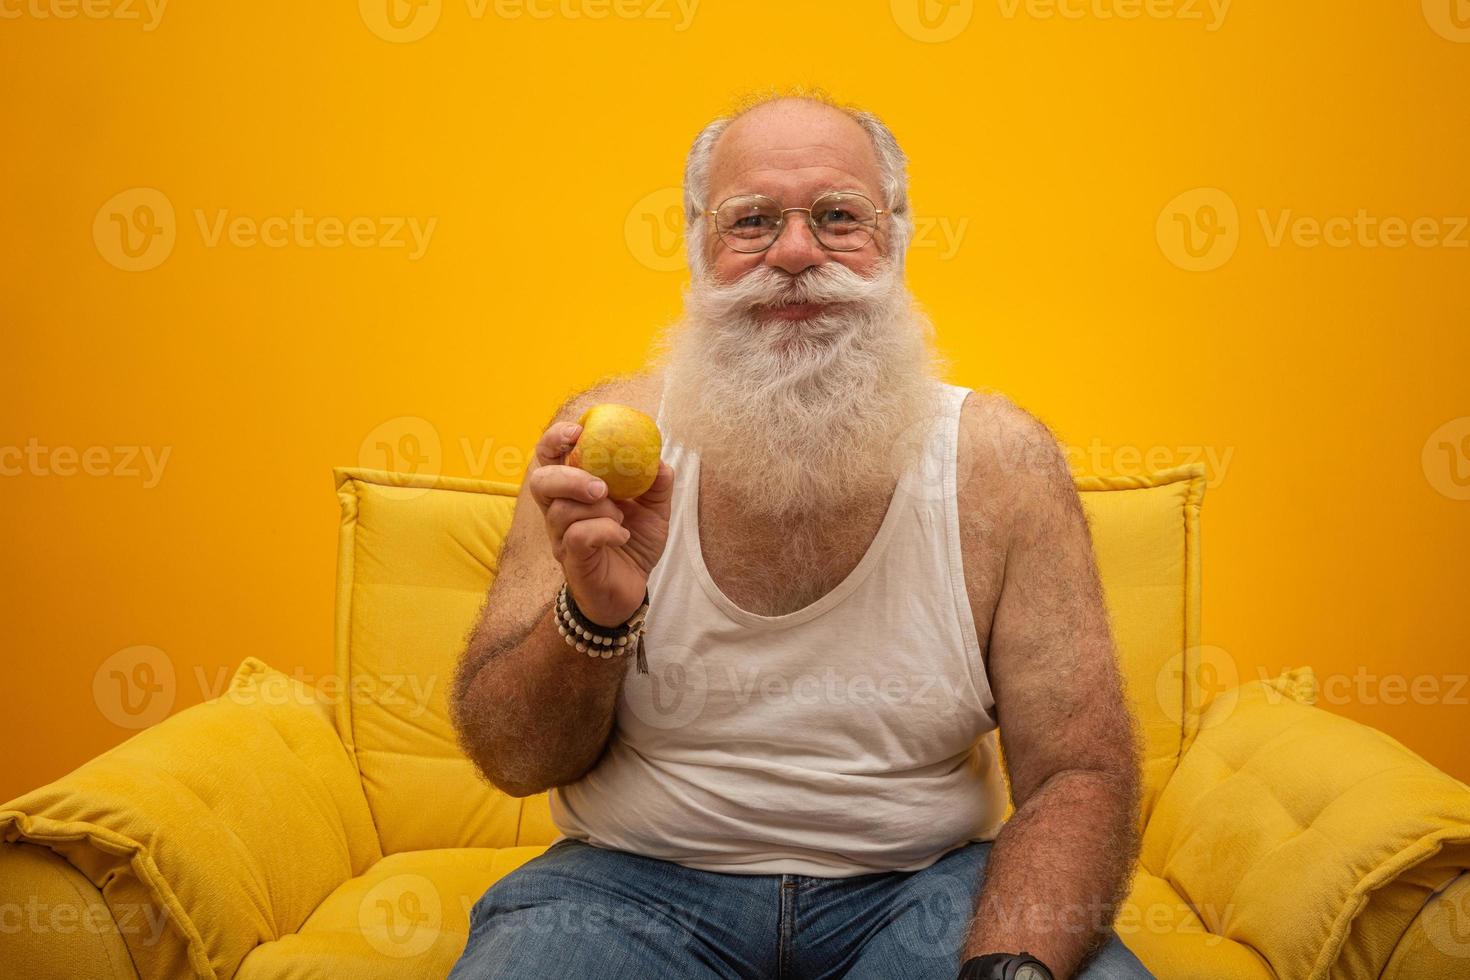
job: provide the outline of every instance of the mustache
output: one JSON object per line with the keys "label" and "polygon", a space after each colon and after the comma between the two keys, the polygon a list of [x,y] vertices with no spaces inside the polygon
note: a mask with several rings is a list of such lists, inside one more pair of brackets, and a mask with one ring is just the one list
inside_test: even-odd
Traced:
{"label": "mustache", "polygon": [[896,286],[891,264],[884,263],[872,277],[866,277],[837,262],[830,262],[793,275],[769,266],[759,266],[730,283],[704,282],[691,284],[685,302],[704,315],[719,318],[744,314],[757,307],[810,303],[872,305],[886,299]]}

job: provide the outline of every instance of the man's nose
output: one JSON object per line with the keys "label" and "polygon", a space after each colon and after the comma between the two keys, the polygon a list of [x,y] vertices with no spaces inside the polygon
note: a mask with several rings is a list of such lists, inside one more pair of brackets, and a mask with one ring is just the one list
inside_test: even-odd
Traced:
{"label": "man's nose", "polygon": [[784,271],[794,276],[809,268],[825,264],[830,258],[813,235],[804,211],[793,211],[787,213],[785,224],[776,241],[764,252],[764,264]]}

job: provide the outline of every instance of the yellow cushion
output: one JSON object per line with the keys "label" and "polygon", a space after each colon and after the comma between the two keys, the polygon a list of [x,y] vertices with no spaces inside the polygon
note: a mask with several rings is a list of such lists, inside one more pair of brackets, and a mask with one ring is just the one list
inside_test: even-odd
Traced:
{"label": "yellow cushion", "polygon": [[351,687],[338,701],[337,724],[342,740],[355,759],[385,854],[461,847],[504,847],[544,841],[521,839],[522,801],[490,788],[459,749],[448,712],[447,697],[455,666],[494,576],[518,489],[516,485],[459,478],[340,468],[334,471],[341,510],[337,596],[337,666]]}
{"label": "yellow cushion", "polygon": [[1196,737],[1160,798],[1143,837],[1142,869],[1164,881],[1193,908],[1207,930],[1257,950],[1277,975],[1296,978],[1377,977],[1429,895],[1470,865],[1470,788],[1437,770],[1387,735],[1311,706],[1311,673],[1300,669],[1276,681],[1248,683],[1206,706]]}
{"label": "yellow cushion", "polygon": [[385,857],[364,874],[340,886],[316,910],[297,933],[260,946],[246,958],[235,980],[285,980],[330,977],[376,978],[445,977],[465,947],[470,909],[492,883],[545,850],[545,846],[498,848],[471,848],[399,853]]}
{"label": "yellow cushion", "polygon": [[100,889],[143,976],[230,977],[251,948],[296,931],[319,903],[344,881],[372,866],[381,855],[356,775],[332,725],[329,711],[300,683],[248,657],[221,698],[188,709],[140,733],[52,783],[0,808],[0,840],[33,842],[58,852]]}
{"label": "yellow cushion", "polygon": [[1144,786],[1141,822],[1146,822],[1155,800],[1177,765],[1191,713],[1197,710],[1197,692],[1187,683],[1197,672],[1199,645],[1199,511],[1205,487],[1204,466],[1195,464],[1143,476],[1082,476],[1075,481],[1091,531],[1096,559],[1131,709],[1139,723],[1144,742],[1143,765]]}
{"label": "yellow cushion", "polygon": [[1119,912],[1114,928],[1122,940],[1155,976],[1171,980],[1277,980],[1263,959],[1250,947],[1210,931],[1190,904],[1165,881],[1140,868],[1133,881],[1129,897]]}

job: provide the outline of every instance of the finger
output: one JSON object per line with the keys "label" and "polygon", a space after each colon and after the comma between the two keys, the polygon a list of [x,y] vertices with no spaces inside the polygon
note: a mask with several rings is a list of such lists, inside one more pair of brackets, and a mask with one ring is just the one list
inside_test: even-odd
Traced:
{"label": "finger", "polygon": [[591,504],[560,498],[552,501],[547,509],[545,516],[548,534],[553,545],[562,539],[567,528],[578,521],[602,518],[611,518],[621,525],[626,517],[613,501],[603,499]]}
{"label": "finger", "polygon": [[666,518],[669,516],[675,478],[675,471],[669,464],[661,462],[658,474],[650,488],[632,502],[652,510]]}
{"label": "finger", "polygon": [[632,534],[611,518],[597,518],[576,522],[568,528],[562,539],[564,557],[562,561],[588,562],[602,547],[617,547],[626,543]]}
{"label": "finger", "polygon": [[559,422],[549,427],[542,435],[535,446],[535,458],[538,466],[561,463],[581,432],[581,427],[574,423]]}
{"label": "finger", "polygon": [[591,503],[605,498],[607,490],[605,482],[577,467],[555,464],[539,466],[527,478],[528,490],[544,512],[554,499],[565,499]]}

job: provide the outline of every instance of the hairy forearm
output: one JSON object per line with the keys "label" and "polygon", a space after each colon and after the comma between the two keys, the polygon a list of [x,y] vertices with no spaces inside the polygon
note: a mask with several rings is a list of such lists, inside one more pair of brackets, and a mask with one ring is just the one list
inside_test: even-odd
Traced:
{"label": "hairy forearm", "polygon": [[1109,936],[1118,905],[1125,896],[1138,848],[1136,821],[1137,776],[1128,772],[1072,769],[1056,773],[1032,793],[1001,830],[991,850],[983,886],[961,960],[991,952],[1027,952],[1046,963],[1058,979],[1070,977]]}
{"label": "hairy forearm", "polygon": [[570,648],[557,630],[553,609],[548,605],[527,632],[493,647],[472,639],[461,659],[451,707],[461,746],[484,776],[498,788],[513,796],[528,796],[575,780],[595,764],[608,740],[613,724],[617,699],[626,666],[621,658],[591,658]]}

